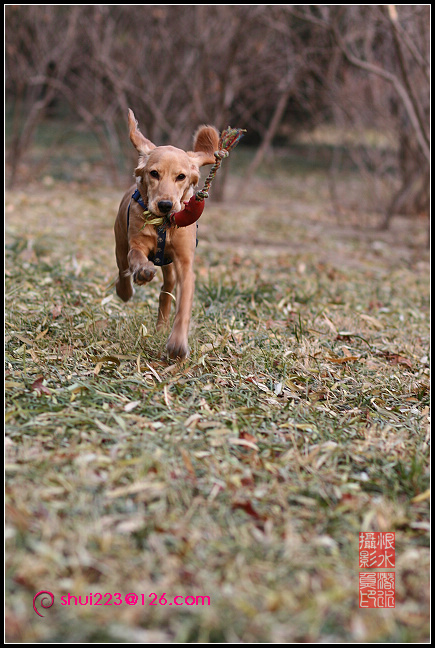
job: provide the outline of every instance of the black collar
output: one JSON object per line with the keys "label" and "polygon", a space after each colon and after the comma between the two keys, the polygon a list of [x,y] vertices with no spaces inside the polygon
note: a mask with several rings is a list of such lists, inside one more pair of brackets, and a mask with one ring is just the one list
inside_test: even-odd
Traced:
{"label": "black collar", "polygon": [[[168,265],[166,264],[172,263],[172,259],[165,257],[166,227],[163,225],[157,227],[157,248],[155,253],[151,252],[148,258],[151,261],[157,266]],[[144,202],[138,189],[136,189],[131,198],[135,200],[145,211],[147,211],[147,207]],[[130,201],[127,213],[127,232],[129,228],[130,211],[131,199]]]}

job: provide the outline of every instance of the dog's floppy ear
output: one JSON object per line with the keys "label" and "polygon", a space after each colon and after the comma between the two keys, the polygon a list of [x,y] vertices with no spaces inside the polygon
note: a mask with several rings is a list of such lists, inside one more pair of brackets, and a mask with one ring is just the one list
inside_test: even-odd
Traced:
{"label": "dog's floppy ear", "polygon": [[128,115],[128,120],[130,140],[135,147],[138,152],[140,156],[148,156],[152,150],[156,147],[152,142],[145,138],[138,128],[138,123],[132,110],[129,108]]}
{"label": "dog's floppy ear", "polygon": [[194,151],[188,152],[188,155],[194,159],[198,166],[202,166],[208,164],[213,164],[215,160],[214,152],[218,150],[219,142],[219,131],[213,126],[208,126],[204,125],[204,126],[199,127],[194,136],[194,146],[193,144]]}

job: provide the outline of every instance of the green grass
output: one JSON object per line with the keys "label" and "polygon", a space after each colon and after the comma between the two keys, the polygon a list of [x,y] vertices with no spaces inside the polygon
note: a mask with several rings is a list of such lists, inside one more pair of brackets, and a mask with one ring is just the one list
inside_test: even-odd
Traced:
{"label": "green grass", "polygon": [[[167,336],[154,330],[160,281],[137,290],[134,300],[125,306],[114,294],[115,265],[112,226],[123,187],[96,190],[54,182],[20,188],[7,196],[6,267],[6,625],[9,642],[218,642],[426,642],[429,637],[428,439],[429,403],[429,279],[424,227],[417,221],[395,220],[392,232],[382,234],[336,222],[329,212],[321,174],[294,178],[282,172],[271,182],[257,178],[247,198],[208,205],[201,219],[196,263],[197,285],[190,342],[192,354],[185,363],[169,363],[163,355]],[[358,533],[371,530],[396,532],[396,608],[389,611],[358,609]],[[68,594],[80,595],[144,593],[145,605],[62,606],[59,599]],[[210,596],[210,606],[149,605],[151,592],[172,602],[175,596]],[[32,609],[32,597],[41,590],[52,590],[56,603],[39,618]],[[229,189],[234,194],[238,177],[233,175]]]}

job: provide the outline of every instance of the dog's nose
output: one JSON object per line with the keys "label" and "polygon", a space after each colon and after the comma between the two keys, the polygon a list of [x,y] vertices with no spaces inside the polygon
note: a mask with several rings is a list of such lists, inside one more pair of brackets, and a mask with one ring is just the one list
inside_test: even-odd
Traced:
{"label": "dog's nose", "polygon": [[163,213],[167,214],[172,208],[173,204],[171,201],[167,200],[163,200],[158,202],[158,207],[161,213]]}

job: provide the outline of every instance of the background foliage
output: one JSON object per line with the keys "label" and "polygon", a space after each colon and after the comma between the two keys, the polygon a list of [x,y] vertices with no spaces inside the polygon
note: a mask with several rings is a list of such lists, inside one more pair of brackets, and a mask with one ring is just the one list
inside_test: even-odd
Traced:
{"label": "background foliage", "polygon": [[[47,117],[63,117],[63,133],[52,144],[54,149],[67,139],[71,125],[94,135],[103,154],[107,167],[106,179],[114,180],[126,167],[125,117],[129,106],[134,109],[145,135],[158,144],[170,142],[186,148],[198,123],[214,123],[220,130],[229,124],[248,129],[245,144],[260,145],[247,176],[247,181],[273,143],[289,146],[303,133],[335,131],[328,157],[331,187],[343,166],[354,165],[368,182],[367,208],[382,215],[380,223],[387,226],[393,213],[427,213],[429,204],[429,48],[430,7],[426,5],[293,6],[289,5],[154,5],[148,8],[131,5],[10,5],[6,7],[6,94],[8,109],[8,177],[11,185],[23,177],[20,165],[27,161],[38,125]],[[332,197],[337,204],[347,203],[335,190]]]}

